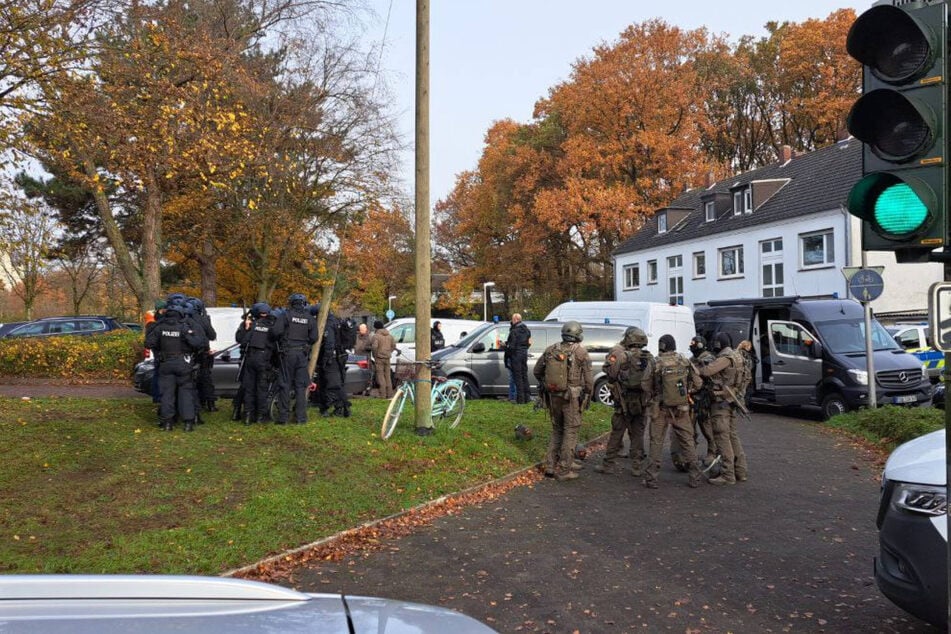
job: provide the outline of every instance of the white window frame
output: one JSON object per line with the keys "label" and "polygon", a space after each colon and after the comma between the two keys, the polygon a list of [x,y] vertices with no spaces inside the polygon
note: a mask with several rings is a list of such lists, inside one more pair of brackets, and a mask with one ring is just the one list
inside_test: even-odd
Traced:
{"label": "white window frame", "polygon": [[[799,234],[798,238],[799,246],[799,264],[801,269],[807,270],[832,267],[835,263],[834,228],[828,228],[822,230]],[[809,238],[815,238],[818,237],[823,237],[822,262],[816,263],[806,264],[805,259],[805,254],[804,241]]]}
{"label": "white window frame", "polygon": [[708,201],[704,203],[705,222],[712,222],[716,220],[716,214],[715,201]]}
{"label": "white window frame", "polygon": [[667,222],[667,216],[666,212],[662,212],[658,214],[657,219],[658,234],[663,234],[668,231]]}
{"label": "white window frame", "polygon": [[667,256],[667,265],[669,270],[674,269],[682,269],[683,265],[683,255],[676,255],[672,256]]}
{"label": "white window frame", "polygon": [[[692,257],[693,263],[693,279],[702,279],[706,277],[706,264],[705,251],[694,252]],[[703,272],[699,271],[698,263],[702,260],[703,264]]]}
{"label": "white window frame", "polygon": [[743,190],[743,211],[745,214],[749,214],[753,212],[752,199],[752,187],[748,187]]}
{"label": "white window frame", "polygon": [[684,279],[683,279],[682,271],[675,275],[670,275],[668,278],[668,302],[672,304],[683,305],[684,301]]}
{"label": "white window frame", "polygon": [[733,205],[734,215],[742,215],[742,202],[743,200],[742,195],[742,191],[739,190],[734,192],[733,197]]}
{"label": "white window frame", "polygon": [[622,266],[622,271],[624,287],[624,290],[636,290],[640,288],[639,262]]}
{"label": "white window frame", "polygon": [[658,277],[658,273],[657,260],[647,260],[647,285],[657,284]]}
{"label": "white window frame", "polygon": [[[717,252],[717,266],[719,279],[733,279],[744,277],[745,264],[743,254],[743,245],[735,245],[728,247],[720,248]],[[734,274],[724,274],[723,269],[723,256],[729,252],[733,252],[737,270]]]}

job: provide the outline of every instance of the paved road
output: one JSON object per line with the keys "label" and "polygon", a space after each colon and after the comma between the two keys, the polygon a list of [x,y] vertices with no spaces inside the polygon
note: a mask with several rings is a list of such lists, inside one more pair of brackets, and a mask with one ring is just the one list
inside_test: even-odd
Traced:
{"label": "paved road", "polygon": [[878,466],[864,452],[826,431],[817,422],[761,413],[740,427],[750,463],[750,481],[733,487],[688,489],[685,476],[665,467],[659,491],[647,490],[632,476],[605,476],[586,469],[578,480],[561,484],[547,479],[535,486],[516,488],[502,498],[442,519],[377,551],[338,562],[323,562],[296,569],[287,583],[306,591],[368,594],[448,606],[482,620],[501,632],[926,632],[935,631],[882,598],[872,578],[872,559],[876,552],[875,514],[878,502]]}

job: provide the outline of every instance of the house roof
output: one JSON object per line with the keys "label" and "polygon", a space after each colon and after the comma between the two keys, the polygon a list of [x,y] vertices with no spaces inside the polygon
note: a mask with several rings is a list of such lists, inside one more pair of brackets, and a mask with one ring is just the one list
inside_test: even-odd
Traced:
{"label": "house roof", "polygon": [[[849,191],[862,174],[862,143],[851,138],[827,147],[794,157],[785,163],[776,163],[715,183],[712,187],[688,190],[657,212],[688,209],[689,214],[665,233],[658,235],[656,215],[632,236],[620,244],[613,252],[615,256],[682,242],[693,241],[720,233],[739,232],[755,226],[834,209],[845,204]],[[755,181],[788,181],[750,213],[734,216],[732,208],[732,192]],[[705,222],[704,202],[713,199],[723,202],[729,196],[729,204],[717,206],[717,219],[712,222]]]}

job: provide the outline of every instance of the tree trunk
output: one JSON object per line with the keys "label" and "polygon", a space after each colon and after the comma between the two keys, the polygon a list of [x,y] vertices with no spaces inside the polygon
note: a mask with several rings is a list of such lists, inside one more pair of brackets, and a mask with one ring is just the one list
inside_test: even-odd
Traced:
{"label": "tree trunk", "polygon": [[142,297],[139,302],[143,314],[150,309],[161,293],[160,263],[162,251],[162,209],[161,192],[154,171],[150,169],[146,176],[146,198],[142,228],[142,260],[143,272]]}
{"label": "tree trunk", "polygon": [[217,305],[217,272],[216,267],[218,255],[211,238],[207,236],[203,239],[201,249],[197,256],[200,273],[201,295],[202,300],[207,307],[212,307]]}

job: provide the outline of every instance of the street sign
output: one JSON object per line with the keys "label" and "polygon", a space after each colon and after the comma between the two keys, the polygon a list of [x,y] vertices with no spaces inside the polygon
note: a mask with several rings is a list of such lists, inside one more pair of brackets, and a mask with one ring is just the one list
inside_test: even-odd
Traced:
{"label": "street sign", "polygon": [[944,352],[951,352],[951,282],[938,282],[931,285],[929,289],[929,315],[930,335],[935,348]]}
{"label": "street sign", "polygon": [[385,316],[386,316],[388,320],[392,321],[393,320],[395,316],[395,312],[390,309],[386,311]]}
{"label": "street sign", "polygon": [[850,292],[854,298],[861,302],[869,302],[878,298],[881,294],[884,288],[884,284],[882,276],[875,270],[866,268],[858,270],[849,280],[849,288]]}

